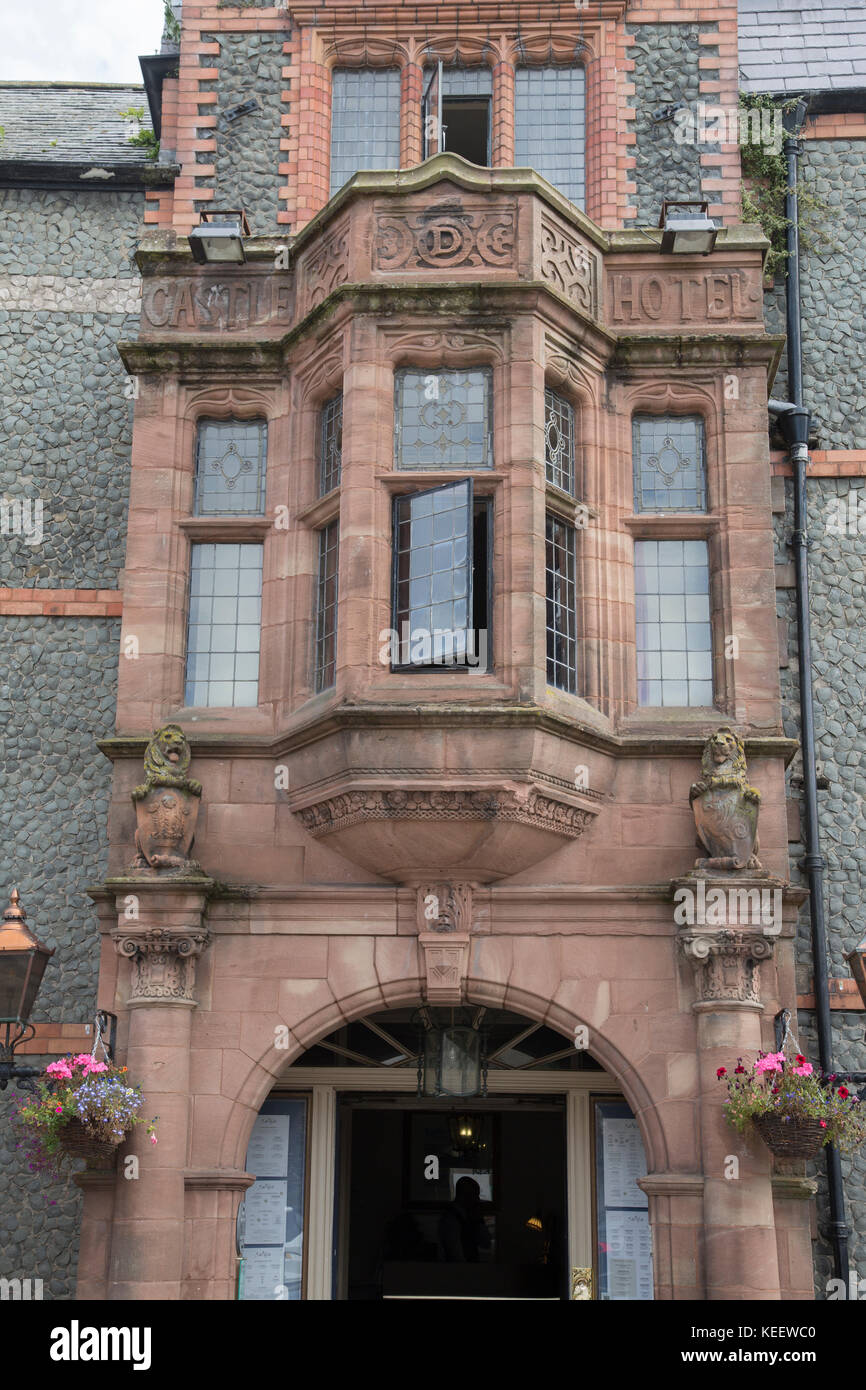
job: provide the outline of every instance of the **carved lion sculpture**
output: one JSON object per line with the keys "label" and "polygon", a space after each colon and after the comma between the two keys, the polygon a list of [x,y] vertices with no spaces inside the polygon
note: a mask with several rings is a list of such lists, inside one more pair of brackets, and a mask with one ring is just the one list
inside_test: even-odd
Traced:
{"label": "carved lion sculpture", "polygon": [[190,858],[202,789],[201,783],[186,777],[191,759],[191,750],[182,729],[171,723],[155,732],[148,745],[144,758],[145,782],[133,789],[131,795],[136,811],[137,828],[135,836],[136,856],[131,868],[135,873],[184,874],[200,872],[200,866]]}
{"label": "carved lion sculpture", "polygon": [[142,799],[155,787],[178,787],[198,797],[202,792],[201,784],[186,777],[191,759],[191,750],[181,727],[173,723],[161,728],[154,733],[147,747],[144,758],[145,782],[132,790],[132,800],[137,801]]}
{"label": "carved lion sculpture", "polygon": [[729,726],[722,726],[708,739],[703,751],[701,767],[702,779],[691,786],[689,795],[699,839],[709,853],[709,857],[697,861],[695,867],[701,869],[741,870],[746,868],[759,871],[757,824],[761,794],[747,782],[747,767],[743,743]]}

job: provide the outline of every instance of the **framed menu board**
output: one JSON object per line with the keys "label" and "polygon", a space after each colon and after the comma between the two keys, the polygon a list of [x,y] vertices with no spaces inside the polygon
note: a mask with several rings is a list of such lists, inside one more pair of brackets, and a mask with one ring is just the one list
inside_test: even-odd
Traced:
{"label": "framed menu board", "polygon": [[304,1242],[308,1097],[265,1101],[255,1122],[247,1150],[246,1170],[257,1179],[242,1199],[238,1216],[238,1247],[240,1258],[238,1297],[242,1301],[300,1300],[303,1294]]}
{"label": "framed menu board", "polygon": [[637,1184],[637,1179],[646,1175],[646,1160],[638,1124],[627,1104],[622,1101],[596,1100],[594,1115],[596,1183],[598,1273],[597,1299],[608,1301],[640,1301],[653,1299],[652,1249],[647,1197]]}

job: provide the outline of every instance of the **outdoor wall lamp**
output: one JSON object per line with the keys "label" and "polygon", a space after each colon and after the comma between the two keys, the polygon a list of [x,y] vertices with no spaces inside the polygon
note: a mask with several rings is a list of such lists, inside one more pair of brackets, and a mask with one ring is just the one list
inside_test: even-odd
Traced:
{"label": "outdoor wall lamp", "polygon": [[452,1025],[425,1027],[418,1051],[418,1095],[437,1097],[445,1096],[464,1097],[487,1094],[486,1078],[487,1074],[486,1059],[483,1054],[482,1034],[477,1027]]}
{"label": "outdoor wall lamp", "polygon": [[[662,204],[659,226],[663,231],[661,249],[664,254],[709,254],[713,251],[717,235],[717,229],[708,214],[709,203],[705,200],[666,200]],[[684,209],[698,209],[698,211],[678,211]]]}
{"label": "outdoor wall lamp", "polygon": [[201,225],[188,233],[189,246],[194,259],[198,264],[225,263],[242,264],[246,261],[243,238],[250,235],[248,220],[243,210],[211,210],[200,213]]}
{"label": "outdoor wall lamp", "polygon": [[0,926],[0,1044],[0,1090],[5,1090],[10,1078],[18,1081],[22,1089],[33,1090],[27,1080],[39,1074],[39,1069],[14,1067],[15,1048],[35,1035],[35,1028],[29,1021],[48,961],[55,951],[43,945],[33,936],[25,922],[25,912],[19,907],[19,891],[13,888],[9,905],[4,912]]}

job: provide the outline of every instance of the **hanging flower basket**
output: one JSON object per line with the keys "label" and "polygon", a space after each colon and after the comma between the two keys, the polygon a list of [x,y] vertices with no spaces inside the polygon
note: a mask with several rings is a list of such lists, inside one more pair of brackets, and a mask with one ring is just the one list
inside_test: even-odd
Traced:
{"label": "hanging flower basket", "polygon": [[89,1169],[104,1170],[113,1167],[114,1157],[117,1149],[127,1136],[127,1130],[121,1138],[108,1141],[93,1136],[79,1119],[71,1119],[58,1133],[58,1144],[63,1153],[73,1159],[84,1159]]}
{"label": "hanging flower basket", "polygon": [[138,1124],[145,1123],[152,1142],[156,1143],[155,1118],[148,1123],[140,1112],[144,1101],[140,1088],[129,1084],[126,1067],[119,1067],[111,1062],[99,1062],[91,1055],[68,1056],[50,1064],[38,1083],[36,1095],[18,1100],[17,1126],[21,1137],[19,1146],[30,1161],[29,1168],[56,1179],[63,1178],[63,1159],[84,1161],[89,1170],[106,1171],[113,1168],[116,1150]]}
{"label": "hanging flower basket", "polygon": [[754,1116],[753,1125],[767,1146],[776,1157],[790,1159],[812,1159],[818,1156],[826,1141],[826,1124],[822,1127],[821,1121],[814,1118],[786,1119],[770,1114]]}
{"label": "hanging flower basket", "polygon": [[828,1142],[843,1152],[851,1153],[866,1141],[866,1108],[835,1075],[825,1076],[799,1053],[788,1055],[781,1050],[775,1053],[760,1052],[754,1062],[747,1066],[740,1057],[731,1072],[724,1066],[717,1068],[717,1078],[725,1082],[729,1096],[724,1103],[727,1121],[742,1135],[754,1128],[775,1156],[787,1159],[814,1159]]}

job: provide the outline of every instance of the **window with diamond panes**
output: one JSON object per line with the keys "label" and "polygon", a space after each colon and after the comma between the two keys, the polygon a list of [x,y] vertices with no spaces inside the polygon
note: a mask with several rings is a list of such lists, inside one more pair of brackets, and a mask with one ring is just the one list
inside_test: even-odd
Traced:
{"label": "window with diamond panes", "polygon": [[546,586],[547,680],[550,685],[571,693],[576,692],[576,595],[575,572],[575,528],[549,512],[546,519]]}
{"label": "window with diamond panes", "polygon": [[713,686],[708,547],[706,540],[636,540],[635,545],[635,572],[637,639],[638,701],[641,706],[713,706]]}
{"label": "window with diamond panes", "polygon": [[404,469],[492,468],[492,431],[491,416],[492,372],[488,369],[440,371],[436,373],[407,369],[397,372],[395,382],[395,442],[396,468]]}
{"label": "window with diamond panes", "polygon": [[267,427],[265,421],[201,420],[198,425],[194,511],[196,515],[263,515],[265,510]]}
{"label": "window with diamond panes", "polygon": [[706,511],[707,507],[705,446],[703,421],[699,416],[665,417],[642,415],[633,419],[633,446],[636,512]]}
{"label": "window with diamond panes", "polygon": [[320,417],[320,462],[319,485],[320,495],[324,496],[340,484],[341,474],[343,399],[341,392],[323,406]]}
{"label": "window with diamond panes", "polygon": [[336,674],[336,652],[338,577],[339,522],[335,520],[319,532],[315,665],[315,688],[318,693],[334,685]]}
{"label": "window with diamond panes", "polygon": [[582,67],[519,67],[515,75],[515,166],[533,168],[579,207],[583,207],[585,182],[585,74]]}
{"label": "window with diamond panes", "polygon": [[194,544],[191,548],[190,595],[185,702],[186,706],[256,706],[258,697],[263,548],[261,544],[218,544]]}
{"label": "window with diamond panes", "polygon": [[388,170],[398,169],[400,160],[400,73],[398,69],[336,69],[332,75],[331,149],[330,191],[331,196],[358,171],[371,169]]}
{"label": "window with diamond panes", "polygon": [[545,450],[546,478],[548,482],[570,495],[574,495],[575,487],[574,456],[574,412],[570,403],[549,388],[545,389]]}

